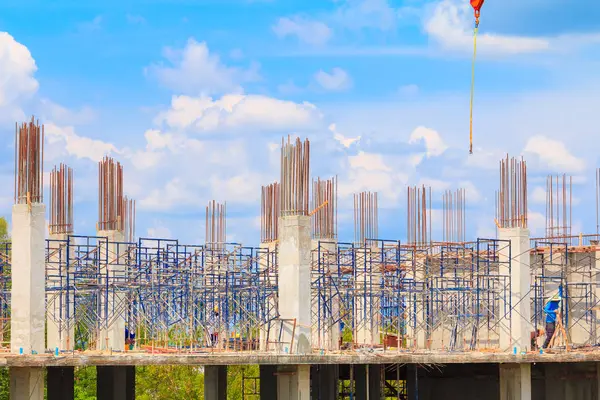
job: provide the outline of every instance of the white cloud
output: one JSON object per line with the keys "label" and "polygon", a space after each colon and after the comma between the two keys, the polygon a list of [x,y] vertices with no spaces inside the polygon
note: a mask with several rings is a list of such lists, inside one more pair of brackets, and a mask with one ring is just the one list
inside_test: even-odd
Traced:
{"label": "white cloud", "polygon": [[332,35],[332,31],[325,23],[318,21],[310,20],[300,16],[296,16],[290,18],[286,17],[280,18],[272,28],[274,32],[278,37],[283,38],[289,36],[296,36],[299,41],[312,45],[322,45],[329,41]]}
{"label": "white cloud", "polygon": [[147,236],[150,238],[165,238],[169,239],[174,237],[173,236],[171,230],[161,224],[156,226],[147,228]]}
{"label": "white cloud", "polygon": [[333,91],[340,91],[348,89],[352,86],[352,80],[347,72],[340,68],[337,67],[332,69],[331,74],[321,70],[317,72],[314,77],[316,81],[320,86],[326,90]]}
{"label": "white cloud", "polygon": [[84,106],[77,110],[72,110],[67,108],[48,99],[41,99],[40,103],[42,111],[42,119],[46,120],[50,120],[57,124],[71,124],[76,125],[90,123],[97,117],[97,113],[89,106]]}
{"label": "white cloud", "polygon": [[[472,10],[468,3],[455,0],[442,0],[436,6],[432,14],[425,24],[425,31],[437,42],[443,47],[452,50],[473,51],[473,19]],[[546,38],[534,38],[483,33],[479,33],[477,40],[478,51],[511,54],[549,50],[550,44]]]}
{"label": "white cloud", "polygon": [[38,82],[33,76],[37,69],[36,63],[27,47],[17,41],[10,35],[6,32],[0,32],[0,108],[13,106],[23,99],[28,98],[37,92],[39,86]]}
{"label": "white cloud", "polygon": [[425,142],[426,152],[426,156],[429,157],[438,156],[444,153],[447,147],[440,135],[434,130],[421,126],[419,126],[412,132],[409,138],[409,144],[417,143],[421,141]]}
{"label": "white cloud", "polygon": [[527,224],[530,231],[532,237],[542,237],[545,235],[546,221],[546,217],[542,213],[530,210],[529,209],[527,215],[528,219]]}
{"label": "white cloud", "polygon": [[309,103],[296,103],[259,95],[226,95],[218,99],[214,100],[210,97],[173,96],[170,109],[159,114],[156,119],[156,123],[163,123],[170,127],[180,129],[192,128],[197,131],[206,132],[227,129],[243,129],[282,130],[304,128],[312,126],[321,119],[321,115],[315,106]]}
{"label": "white cloud", "polygon": [[78,26],[80,31],[90,32],[99,30],[101,27],[103,20],[102,16],[98,14],[93,20],[81,23]]}
{"label": "white cloud", "polygon": [[340,143],[343,147],[348,148],[353,144],[359,142],[361,137],[360,136],[352,138],[348,137],[346,137],[336,130],[336,125],[331,123],[328,129],[333,133],[333,138]]}
{"label": "white cloud", "polygon": [[373,28],[388,31],[395,28],[399,19],[415,15],[415,9],[407,6],[406,7],[396,8],[391,5],[389,0],[344,0],[342,5],[337,9],[332,17],[333,21],[342,26],[351,29]]}
{"label": "white cloud", "polygon": [[365,153],[364,151],[360,151],[357,155],[348,157],[348,161],[351,168],[356,169],[362,169],[368,171],[391,171],[391,168],[385,163],[381,154],[369,153]]}
{"label": "white cloud", "polygon": [[233,92],[242,92],[241,83],[259,80],[258,66],[254,65],[247,69],[225,66],[221,61],[219,55],[211,54],[205,41],[199,43],[194,39],[190,37],[184,49],[176,50],[168,47],[164,49],[163,55],[173,66],[153,65],[147,68],[148,72],[157,77],[160,83],[167,87],[181,93],[196,94],[211,94]]}
{"label": "white cloud", "polygon": [[[45,122],[45,131],[47,142],[51,149],[49,159],[57,158],[60,153],[59,149],[63,149],[69,155],[79,158],[88,159],[95,162],[99,161],[106,155],[113,153],[118,153],[118,149],[112,144],[82,136],[76,134],[74,128],[69,126],[65,127],[58,126],[51,122]],[[55,154],[53,155],[52,149],[54,149]]]}
{"label": "white cloud", "polygon": [[572,155],[566,147],[563,142],[540,135],[536,135],[528,139],[524,149],[524,153],[529,153],[538,159],[542,166],[556,172],[562,172],[566,173],[573,172],[582,172],[585,168],[585,161]]}
{"label": "white cloud", "polygon": [[529,200],[533,202],[533,203],[542,204],[546,204],[546,189],[542,187],[537,186],[532,190],[531,190],[529,195],[528,196]]}

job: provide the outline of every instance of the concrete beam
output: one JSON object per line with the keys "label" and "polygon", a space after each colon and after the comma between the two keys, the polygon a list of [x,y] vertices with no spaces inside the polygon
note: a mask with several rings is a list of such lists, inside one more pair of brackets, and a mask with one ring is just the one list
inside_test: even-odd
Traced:
{"label": "concrete beam", "polygon": [[99,366],[97,369],[97,400],[135,400],[135,367],[131,366],[120,367],[114,366]]}
{"label": "concrete beam", "polygon": [[47,400],[74,400],[74,367],[49,367],[46,374],[47,396]]}
{"label": "concrete beam", "polygon": [[205,400],[227,400],[227,366],[206,366],[204,369],[204,396]]}

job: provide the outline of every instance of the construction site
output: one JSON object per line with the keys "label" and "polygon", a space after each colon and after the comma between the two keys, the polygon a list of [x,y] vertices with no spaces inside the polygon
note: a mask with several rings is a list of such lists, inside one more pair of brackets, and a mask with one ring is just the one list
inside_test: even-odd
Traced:
{"label": "construction site", "polygon": [[[378,194],[373,192],[354,193],[354,241],[337,241],[338,178],[311,176],[309,140],[282,139],[280,180],[261,187],[261,231],[259,248],[226,242],[227,210],[225,202],[210,201],[205,210],[205,244],[184,244],[173,238],[140,238],[135,231],[135,201],[125,196],[122,164],[107,156],[98,164],[98,216],[96,232],[74,232],[74,170],[61,163],[50,172],[48,211],[44,198],[44,128],[34,119],[15,128],[15,179],[10,241],[3,243],[0,253],[1,365],[10,369],[11,399],[48,399],[73,399],[74,367],[97,366],[97,399],[134,399],[136,366],[185,364],[203,366],[206,400],[227,400],[227,365],[259,365],[259,376],[243,376],[243,399],[521,399],[600,399],[600,303],[600,235],[571,232],[572,179],[565,175],[547,177],[545,238],[532,238],[528,229],[527,165],[521,157],[489,161],[499,163],[494,238],[466,238],[467,195],[463,187],[443,192],[442,237],[433,238],[432,197],[439,195],[426,186],[406,187],[406,237],[386,241],[378,237]],[[554,331],[545,347],[548,299],[559,294]]]}

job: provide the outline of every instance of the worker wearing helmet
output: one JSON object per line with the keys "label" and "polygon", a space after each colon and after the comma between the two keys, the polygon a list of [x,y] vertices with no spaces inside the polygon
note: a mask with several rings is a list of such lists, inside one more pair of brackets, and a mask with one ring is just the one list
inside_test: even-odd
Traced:
{"label": "worker wearing helmet", "polygon": [[556,326],[557,314],[559,309],[562,296],[562,286],[559,286],[558,292],[549,298],[543,310],[546,314],[546,324],[545,326],[546,338],[542,348],[547,348],[553,335],[555,331]]}

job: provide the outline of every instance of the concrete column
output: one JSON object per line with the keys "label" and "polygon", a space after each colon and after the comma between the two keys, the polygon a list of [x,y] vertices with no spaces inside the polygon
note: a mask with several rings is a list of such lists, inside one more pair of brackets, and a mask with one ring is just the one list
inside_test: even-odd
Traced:
{"label": "concrete column", "polygon": [[47,388],[47,400],[74,400],[74,367],[48,367],[46,376]]}
{"label": "concrete column", "polygon": [[10,381],[10,400],[44,400],[44,377],[43,368],[36,368],[12,367],[9,369]]}
{"label": "concrete column", "polygon": [[12,262],[11,277],[12,281],[11,298],[11,352],[18,353],[31,354],[35,352],[40,354],[44,352],[45,336],[45,206],[41,204],[18,204],[13,206],[12,219]]}
{"label": "concrete column", "polygon": [[373,268],[372,261],[372,257],[376,257],[377,249],[363,247],[356,249],[355,279],[356,283],[355,306],[355,327],[356,336],[353,341],[359,345],[376,345],[381,343],[379,329],[380,322],[379,305],[379,273]]}
{"label": "concrete column", "polygon": [[327,400],[337,400],[339,393],[339,365],[335,364],[321,364],[319,365],[311,365],[311,383],[312,387],[311,396],[312,399]]}
{"label": "concrete column", "polygon": [[407,271],[406,278],[414,285],[408,294],[406,300],[406,326],[407,348],[414,349],[425,349],[427,346],[427,324],[425,312],[425,271],[424,260],[418,258],[415,253],[407,253],[406,258]]}
{"label": "concrete column", "polygon": [[279,225],[278,268],[279,273],[278,290],[278,306],[280,317],[283,321],[283,329],[281,341],[283,345],[283,351],[292,354],[306,354],[311,352],[311,295],[310,264],[311,258],[310,217],[306,216],[286,216],[280,218]]}
{"label": "concrete column", "polygon": [[277,391],[278,393],[277,384],[277,366],[273,365],[259,365],[260,387],[260,400],[277,400]]}
{"label": "concrete column", "polygon": [[[108,265],[100,267],[102,285],[106,285],[107,270],[108,271],[109,287],[108,295],[105,290],[101,296],[101,313],[104,317],[103,325],[101,328],[98,339],[97,348],[101,350],[125,351],[125,326],[126,310],[124,306],[126,295],[118,291],[114,291],[112,286],[115,282],[125,280],[126,269],[119,257],[118,253],[121,247],[116,244],[124,242],[124,236],[123,232],[117,231],[101,231],[96,234],[100,237],[106,237],[109,245],[101,249],[101,255],[103,260],[108,259]],[[108,315],[103,315],[108,309]]]}
{"label": "concrete column", "polygon": [[310,365],[305,365],[289,366],[279,366],[277,374],[277,382],[278,400],[310,400]]}
{"label": "concrete column", "polygon": [[[500,350],[505,351],[511,351],[516,346],[518,351],[529,351],[531,346],[530,334],[533,329],[531,322],[531,307],[530,292],[531,288],[530,263],[530,251],[529,230],[522,228],[500,228],[499,233],[499,239],[511,242],[509,247],[504,243],[500,243],[500,260],[499,275],[504,276],[510,276],[510,304],[506,298],[507,307],[511,307],[508,318],[500,323]],[[506,261],[510,260],[510,272]]]}
{"label": "concrete column", "polygon": [[[17,204],[13,206],[12,215],[12,259],[11,278],[12,282],[11,297],[11,352],[19,354],[43,353],[45,346],[45,208],[44,204]],[[42,368],[10,368],[10,398],[18,400],[42,400],[44,396],[44,381]]]}
{"label": "concrete column", "polygon": [[[264,251],[259,255],[259,267],[261,272],[261,276],[260,278],[263,286],[271,287],[275,285],[276,280],[275,271],[276,266],[271,264],[274,260],[268,255],[276,249],[276,242],[266,242],[260,244],[260,249]],[[275,340],[277,331],[276,326],[277,325],[271,324],[271,332],[268,332],[269,328],[269,324],[265,324],[259,332],[259,348],[262,352],[267,350],[267,338],[268,336],[270,341]],[[267,299],[266,312],[273,312],[276,310],[277,302],[275,296],[272,296]],[[273,348],[268,349],[273,351]]]}
{"label": "concrete column", "polygon": [[[313,334],[312,338],[313,346],[330,351],[335,351],[340,349],[340,336],[341,336],[339,319],[340,305],[340,297],[336,287],[335,289],[328,277],[324,279],[320,275],[318,278],[322,284],[321,293],[317,293],[317,288],[313,287],[314,292],[312,295],[312,318]],[[337,244],[335,239],[326,239],[320,242],[316,239],[312,241],[313,256],[314,254],[313,268],[317,268],[318,257],[325,262],[326,271],[321,271],[322,274],[330,273],[332,278],[336,277],[338,272],[334,262],[328,262],[337,257]],[[316,275],[313,280],[317,279]]]}
{"label": "concrete column", "polygon": [[62,234],[49,235],[51,240],[49,251],[49,261],[48,266],[52,275],[46,283],[49,288],[57,288],[46,294],[47,304],[46,322],[47,336],[47,348],[53,351],[56,349],[69,351],[73,349],[74,343],[74,324],[72,324],[73,312],[73,301],[68,299],[65,288],[67,284],[68,256],[69,256],[68,245],[68,235]]}
{"label": "concrete column", "polygon": [[135,400],[135,366],[97,366],[97,400]]}
{"label": "concrete column", "polygon": [[499,364],[500,371],[499,375],[500,379],[500,400],[531,400],[532,396],[531,383],[531,364],[522,363],[524,364]]}
{"label": "concrete column", "polygon": [[204,400],[227,400],[227,366],[204,366]]}
{"label": "concrete column", "polygon": [[381,383],[382,365],[373,364],[371,365],[357,365],[354,367],[354,371],[356,394],[356,399],[375,400],[381,400]]}

